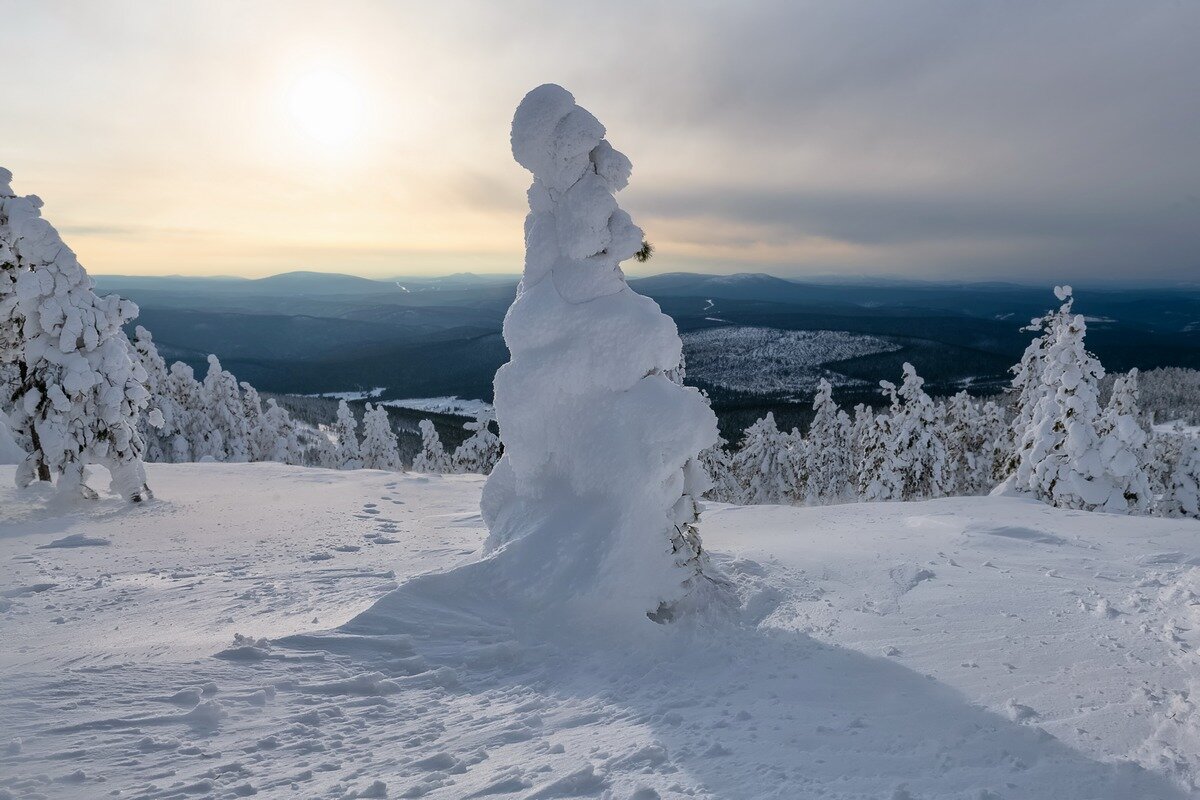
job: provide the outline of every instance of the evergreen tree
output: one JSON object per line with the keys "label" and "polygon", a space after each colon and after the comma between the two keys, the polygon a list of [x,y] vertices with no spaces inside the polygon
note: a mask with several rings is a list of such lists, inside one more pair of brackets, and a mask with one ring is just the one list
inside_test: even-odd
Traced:
{"label": "evergreen tree", "polygon": [[[110,471],[113,489],[134,503],[150,497],[142,461],[143,447],[137,420],[147,404],[146,377],[140,365],[133,362],[122,326],[137,316],[137,305],[115,296],[97,297],[93,283],[55,229],[40,215],[41,201],[36,196],[16,197],[8,185],[12,175],[5,170],[0,175],[0,254],[4,277],[0,279],[0,302],[6,313],[0,324],[6,354],[2,360],[17,365],[18,382],[8,420],[14,440],[28,455],[15,472],[18,485],[23,487],[57,472],[61,492],[97,496],[84,482],[87,464],[101,464]],[[19,341],[12,341],[18,321],[20,326]]]}
{"label": "evergreen tree", "polygon": [[386,408],[380,405],[372,406],[367,403],[363,423],[363,437],[360,454],[363,467],[368,469],[391,470],[398,470],[402,469],[398,448],[398,440],[391,427]]}
{"label": "evergreen tree", "polygon": [[228,371],[223,370],[217,356],[210,353],[207,359],[209,367],[203,386],[205,402],[204,406],[211,420],[213,428],[219,432],[223,446],[223,453],[218,460],[230,462],[244,462],[250,460],[249,431],[244,402],[239,391],[237,379]]}
{"label": "evergreen tree", "polygon": [[1034,443],[1030,436],[1030,428],[1041,400],[1052,390],[1043,379],[1049,347],[1056,337],[1058,331],[1072,316],[1073,297],[1071,285],[1054,286],[1054,294],[1061,304],[1060,308],[1032,321],[1022,330],[1038,333],[1025,350],[1020,361],[1010,369],[1014,376],[1009,391],[1015,395],[1013,417],[1007,440],[1007,449],[1009,453],[1005,470],[1006,476],[1017,472],[1026,456],[1024,451]]}
{"label": "evergreen tree", "polygon": [[[893,448],[894,439],[892,426],[894,415],[874,414],[869,407],[859,406],[863,411],[862,416],[856,418],[856,427],[857,450],[860,455],[856,477],[856,489],[861,500],[871,502],[903,499],[903,480],[896,466]],[[893,408],[898,405],[895,385],[887,381],[880,381],[884,395],[890,397]]]}
{"label": "evergreen tree", "polygon": [[737,503],[742,494],[742,489],[733,470],[733,458],[725,448],[727,441],[721,438],[716,443],[699,454],[698,459],[709,478],[711,487],[703,496],[716,502]]}
{"label": "evergreen tree", "polygon": [[1146,467],[1149,454],[1147,444],[1148,436],[1141,424],[1141,416],[1138,405],[1138,372],[1135,367],[1126,375],[1116,377],[1109,401],[1097,424],[1097,431],[1102,468],[1125,501],[1127,511],[1145,513],[1152,508],[1154,497]]}
{"label": "evergreen tree", "polygon": [[904,379],[900,388],[893,395],[891,428],[893,468],[900,478],[900,499],[908,500],[940,497],[945,494],[947,463],[944,423],[938,407],[923,389],[924,381],[907,361],[903,366]]}
{"label": "evergreen tree", "polygon": [[954,395],[940,410],[945,422],[945,440],[947,457],[944,493],[950,496],[981,494],[990,483],[991,456],[986,425],[981,411],[966,392],[962,391]]}
{"label": "evergreen tree", "polygon": [[807,504],[830,503],[844,499],[850,477],[850,438],[849,421],[846,415],[839,411],[832,399],[832,387],[826,379],[821,378],[813,405],[815,414],[808,431],[805,470],[806,482],[804,499]]}
{"label": "evergreen tree", "polygon": [[412,471],[429,474],[442,474],[451,472],[452,468],[450,456],[446,453],[433,423],[427,419],[423,419],[419,423],[422,441],[421,449],[413,460]]}
{"label": "evergreen tree", "polygon": [[346,400],[341,398],[338,408],[336,421],[332,429],[332,433],[337,446],[337,460],[339,469],[358,469],[362,467],[360,455],[360,446],[357,434],[357,422]]}
{"label": "evergreen tree", "polygon": [[741,447],[733,458],[733,470],[742,491],[738,501],[742,504],[779,504],[789,502],[800,482],[796,479],[794,460],[788,450],[785,435],[778,429],[772,411],[745,430]]}
{"label": "evergreen tree", "polygon": [[273,436],[274,443],[269,460],[292,465],[302,465],[304,461],[304,449],[295,425],[289,413],[272,398],[268,400],[263,416],[262,423],[265,436]]}
{"label": "evergreen tree", "polygon": [[473,432],[454,452],[452,462],[452,471],[459,473],[489,474],[501,456],[501,441],[490,429],[491,416],[485,412],[480,412],[475,421],[464,424],[464,429]]}
{"label": "evergreen tree", "polygon": [[148,412],[142,416],[139,430],[146,446],[146,460],[150,462],[167,462],[175,460],[174,437],[179,434],[178,421],[181,415],[167,389],[169,374],[165,361],[160,355],[149,331],[141,326],[137,326],[132,344],[133,350],[146,375],[146,387],[149,394]]}
{"label": "evergreen tree", "polygon": [[1042,380],[1046,390],[1040,398],[1024,437],[1016,479],[1017,486],[1058,507],[1087,510],[1127,511],[1128,503],[1102,457],[1096,424],[1099,417],[1098,386],[1104,374],[1102,366],[1084,347],[1086,324],[1082,316],[1070,316],[1053,325],[1054,337],[1046,348]]}
{"label": "evergreen tree", "polygon": [[246,420],[248,436],[247,441],[248,459],[253,462],[272,460],[277,442],[277,431],[272,428],[265,415],[260,396],[256,389],[247,382],[241,382],[243,413]]}
{"label": "evergreen tree", "polygon": [[1180,445],[1179,458],[1175,463],[1162,502],[1162,512],[1168,515],[1200,518],[1200,440],[1192,437],[1182,437],[1178,440]]}

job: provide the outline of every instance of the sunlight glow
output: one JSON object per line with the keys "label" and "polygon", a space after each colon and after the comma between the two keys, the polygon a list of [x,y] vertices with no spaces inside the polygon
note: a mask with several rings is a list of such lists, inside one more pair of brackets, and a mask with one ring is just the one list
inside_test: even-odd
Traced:
{"label": "sunlight glow", "polygon": [[299,131],[321,146],[344,148],[356,139],[362,129],[365,100],[362,88],[352,77],[336,69],[322,67],[311,69],[299,75],[290,85],[287,97],[288,112]]}

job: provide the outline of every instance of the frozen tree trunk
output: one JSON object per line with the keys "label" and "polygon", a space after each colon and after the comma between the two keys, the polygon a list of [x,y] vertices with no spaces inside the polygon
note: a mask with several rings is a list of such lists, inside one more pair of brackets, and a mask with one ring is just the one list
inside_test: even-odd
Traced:
{"label": "frozen tree trunk", "polygon": [[524,589],[534,603],[552,602],[591,617],[602,615],[627,620],[636,615],[662,622],[704,602],[718,584],[711,578],[696,528],[699,497],[709,486],[696,455],[717,441],[716,420],[701,392],[672,381],[682,362],[682,345],[674,324],[653,301],[630,290],[618,265],[642,248],[643,234],[612,196],[627,184],[632,164],[604,139],[605,128],[563,88],[546,84],[531,91],[521,102],[514,117],[511,143],[515,159],[533,174],[525,231],[526,257],[521,285],[503,324],[511,359],[495,376],[495,407],[505,451],[486,484],[481,505],[497,570],[516,570],[537,583]]}

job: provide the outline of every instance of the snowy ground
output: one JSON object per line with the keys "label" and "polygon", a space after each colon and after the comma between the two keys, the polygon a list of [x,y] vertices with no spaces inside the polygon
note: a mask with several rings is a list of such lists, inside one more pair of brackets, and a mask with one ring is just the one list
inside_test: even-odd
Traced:
{"label": "snowy ground", "polygon": [[476,509],[482,479],[313,470],[268,464],[150,465],[159,502],[129,509],[110,499],[82,509],[45,510],[46,500],[12,491],[11,466],[0,472],[0,797],[94,798],[259,797],[734,798],[1180,798],[1200,796],[1200,524],[1057,511],[1011,497],[813,508],[715,506],[705,517],[704,539],[747,603],[739,624],[661,627],[581,640],[569,632],[525,627],[495,606],[410,586],[392,592],[405,577],[470,561],[484,534]]}

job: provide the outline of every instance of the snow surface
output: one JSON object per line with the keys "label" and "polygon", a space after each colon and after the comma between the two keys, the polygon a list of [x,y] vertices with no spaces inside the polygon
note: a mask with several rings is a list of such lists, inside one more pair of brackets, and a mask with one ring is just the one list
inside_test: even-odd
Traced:
{"label": "snow surface", "polygon": [[409,578],[474,562],[486,535],[477,510],[483,478],[316,470],[265,463],[147,465],[158,500],[135,508],[112,496],[89,505],[58,506],[48,493],[12,489],[12,466],[0,474],[0,797],[260,797],[735,798],[1183,798],[1200,796],[1200,657],[1200,523],[1064,511],[1008,496],[807,508],[711,506],[701,521],[705,544],[744,602],[740,619],[722,626],[650,625],[600,638],[525,624],[490,599],[488,587]]}
{"label": "snow surface", "polygon": [[836,386],[862,382],[820,368],[824,364],[861,356],[898,350],[899,345],[876,336],[829,330],[801,331],[759,327],[717,327],[683,334],[684,349],[689,380],[736,391],[758,394],[813,391],[821,377],[828,377]]}

